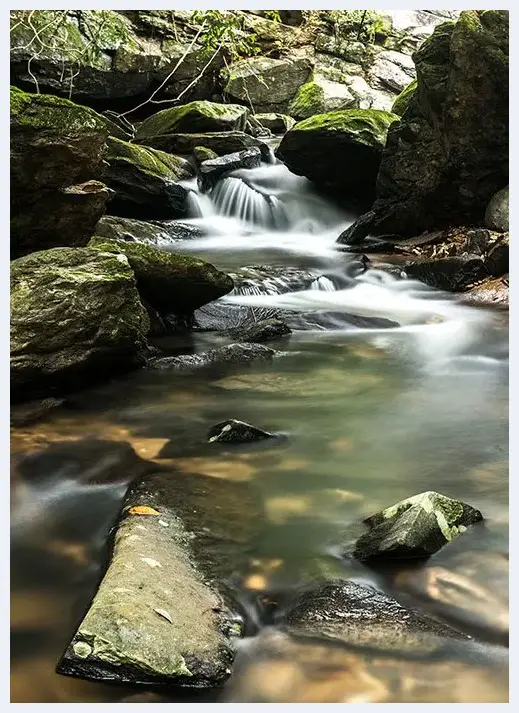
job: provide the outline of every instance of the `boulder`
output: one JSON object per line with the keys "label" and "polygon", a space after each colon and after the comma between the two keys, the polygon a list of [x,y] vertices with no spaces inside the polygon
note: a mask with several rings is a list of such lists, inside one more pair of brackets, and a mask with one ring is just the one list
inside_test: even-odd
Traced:
{"label": "boulder", "polygon": [[346,84],[332,81],[323,77],[315,78],[301,86],[289,105],[287,110],[289,114],[299,120],[333,111],[356,107],[356,98]]}
{"label": "boulder", "polygon": [[126,142],[110,136],[107,143],[106,160],[108,164],[104,171],[103,177],[108,186],[115,191],[115,196],[110,205],[110,213],[131,218],[173,218],[186,216],[187,210],[186,200],[189,192],[179,182],[194,176],[194,169],[187,160],[158,150]]}
{"label": "boulder", "polygon": [[392,123],[398,120],[396,116],[388,112],[376,110],[361,110],[353,109],[317,115],[296,124],[283,138],[276,152],[277,156],[297,175],[304,175],[318,186],[340,195],[343,200],[354,199],[368,200],[374,195],[375,183],[388,129]]}
{"label": "boulder", "polygon": [[509,281],[508,274],[498,278],[489,278],[479,285],[468,291],[464,296],[464,301],[470,304],[488,307],[493,306],[507,309],[509,305]]}
{"label": "boulder", "polygon": [[248,485],[202,475],[167,472],[149,474],[132,485],[125,498],[114,538],[110,562],[91,605],[59,662],[58,673],[100,681],[205,688],[218,687],[229,677],[234,656],[234,642],[243,632],[243,619],[225,581],[237,567],[243,566],[251,540],[258,530],[261,508]]}
{"label": "boulder", "polygon": [[230,292],[233,288],[233,281],[227,274],[222,272],[206,261],[186,255],[182,255],[159,249],[153,246],[140,243],[108,239],[95,236],[89,243],[89,248],[105,253],[113,253],[127,260],[135,274],[138,289],[143,298],[154,308],[160,311],[169,311],[179,315],[188,315],[201,306]]}
{"label": "boulder", "polygon": [[11,206],[11,253],[13,257],[44,248],[59,246],[84,246],[93,233],[93,229],[105,210],[105,204],[112,194],[98,179],[102,172],[104,147],[108,133],[104,119],[92,110],[53,96],[27,94],[15,88],[11,88],[10,156]]}
{"label": "boulder", "polygon": [[481,512],[463,502],[449,498],[433,491],[426,491],[398,503],[364,520],[370,529],[356,541],[353,555],[361,561],[370,561],[378,559],[402,559],[427,558],[467,530],[469,526],[483,520]]}
{"label": "boulder", "polygon": [[279,59],[264,57],[254,57],[244,59],[230,65],[223,73],[225,85],[224,90],[225,95],[251,105],[255,112],[279,112],[283,113],[301,85],[308,80],[311,70],[311,62],[305,57],[286,57]]}
{"label": "boulder", "polygon": [[11,383],[13,397],[24,396],[31,392],[43,394],[53,388],[77,387],[78,382],[95,381],[143,364],[147,351],[148,316],[140,301],[134,274],[126,257],[122,254],[112,255],[89,248],[55,248],[28,255],[11,262]]}
{"label": "boulder", "polygon": [[246,107],[235,104],[220,104],[208,101],[195,101],[184,105],[165,109],[151,116],[140,124],[136,133],[136,140],[140,142],[158,135],[186,133],[192,134],[197,133],[227,131],[241,131],[245,129],[248,112]]}
{"label": "boulder", "polygon": [[486,209],[484,218],[486,226],[492,230],[506,233],[509,229],[509,186],[500,190],[495,194],[491,198]]}
{"label": "boulder", "polygon": [[199,167],[198,184],[201,191],[206,192],[210,190],[221,178],[233,171],[239,169],[248,169],[260,167],[261,161],[261,153],[259,147],[252,147],[239,152],[218,157],[214,159],[204,161]]}
{"label": "boulder", "polygon": [[494,242],[485,257],[485,267],[489,275],[495,277],[499,277],[509,273],[509,236],[507,232],[506,234],[501,234],[501,238]]}
{"label": "boulder", "polygon": [[416,90],[417,84],[417,80],[413,79],[400,93],[396,98],[391,108],[391,112],[401,117],[403,116],[411,100],[411,98],[414,94]]}
{"label": "boulder", "polygon": [[489,275],[483,258],[477,255],[466,254],[458,256],[435,259],[426,259],[406,262],[403,267],[407,276],[420,281],[432,287],[450,292],[462,292]]}
{"label": "boulder", "polygon": [[273,134],[285,134],[295,123],[295,121],[292,117],[285,114],[273,113],[259,113],[254,115],[254,119],[262,126]]}
{"label": "boulder", "polygon": [[275,350],[260,344],[235,343],[196,354],[189,354],[172,357],[159,357],[148,361],[148,367],[153,369],[168,370],[183,373],[195,372],[204,369],[221,369],[230,366],[235,369],[236,365],[247,366],[254,362],[270,361],[278,354]]}
{"label": "boulder", "polygon": [[414,55],[417,73],[417,87],[411,96],[401,121],[392,125],[382,157],[377,182],[376,200],[367,219],[360,225],[353,225],[340,236],[339,242],[358,244],[367,235],[395,235],[411,237],[424,231],[456,225],[482,225],[487,204],[496,191],[508,183],[508,11],[463,11],[457,21],[440,24]]}
{"label": "boulder", "polygon": [[94,229],[95,236],[115,240],[121,240],[132,242],[144,243],[149,245],[162,246],[183,240],[201,237],[203,233],[199,228],[191,224],[178,221],[151,222],[112,216],[103,216]]}
{"label": "boulder", "polygon": [[210,429],[207,436],[209,443],[244,443],[255,442],[276,437],[276,434],[270,433],[245,422],[235,419],[231,419],[217,424]]}
{"label": "boulder", "polygon": [[264,342],[276,339],[289,335],[292,331],[286,322],[281,319],[275,318],[255,321],[251,320],[244,322],[242,325],[228,329],[223,334],[231,339],[249,343],[253,343]]}
{"label": "boulder", "polygon": [[202,146],[193,148],[193,157],[197,165],[198,166],[205,161],[215,159],[219,156],[212,150]]}
{"label": "boulder", "polygon": [[185,155],[192,154],[195,148],[202,146],[212,151],[219,156],[237,152],[252,147],[259,147],[263,158],[269,159],[270,151],[268,145],[249,134],[239,131],[222,132],[187,134],[160,134],[144,139],[141,143],[167,152]]}
{"label": "boulder", "polygon": [[317,583],[297,596],[277,617],[278,623],[290,633],[299,636],[321,637],[338,641],[352,646],[402,654],[425,655],[442,649],[446,640],[466,640],[468,637],[422,613],[403,606],[391,597],[376,589],[353,581],[332,580]]}

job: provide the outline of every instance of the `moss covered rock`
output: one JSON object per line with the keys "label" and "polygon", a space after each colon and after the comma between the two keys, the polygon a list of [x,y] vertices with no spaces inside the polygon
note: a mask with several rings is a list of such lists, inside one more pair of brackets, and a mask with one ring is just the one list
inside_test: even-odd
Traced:
{"label": "moss covered rock", "polygon": [[258,113],[253,118],[263,127],[273,134],[284,134],[295,124],[295,120],[292,117],[285,114],[273,113]]}
{"label": "moss covered rock", "polygon": [[178,182],[194,176],[194,169],[187,160],[158,150],[130,143],[110,136],[107,142],[106,160],[108,164],[104,172],[104,179],[109,187],[115,191],[115,196],[110,206],[110,212],[122,216],[146,219],[153,218],[157,219],[183,217],[187,211],[186,202],[188,191]]}
{"label": "moss covered rock", "polygon": [[439,229],[453,225],[482,225],[487,203],[494,193],[508,183],[509,124],[508,61],[509,20],[507,11],[468,11],[462,12],[457,22],[442,23],[414,55],[417,73],[417,88],[411,96],[401,123],[392,125],[382,158],[377,184],[377,200],[368,219],[354,225],[340,237],[340,242],[356,244],[369,234],[395,234],[409,238],[426,230]]}
{"label": "moss covered rock", "polygon": [[314,81],[310,81],[301,86],[287,108],[289,114],[299,120],[308,118],[316,114],[320,114],[325,112],[324,93],[322,86]]}
{"label": "moss covered rock", "polygon": [[218,158],[218,154],[208,148],[202,146],[198,146],[193,149],[193,156],[195,161],[198,166],[205,161],[214,159]]}
{"label": "moss covered rock", "polygon": [[204,233],[201,229],[187,222],[175,221],[143,221],[113,216],[103,216],[95,228],[95,236],[111,239],[165,246],[177,241],[201,237]]}
{"label": "moss covered rock", "polygon": [[170,134],[243,130],[246,124],[248,111],[244,106],[232,104],[220,104],[208,101],[195,101],[185,105],[165,109],[153,115],[141,123],[135,136],[138,141],[158,135]]}
{"label": "moss covered rock", "polygon": [[108,133],[104,119],[90,109],[79,106],[65,99],[51,96],[28,94],[11,87],[10,147],[11,151],[11,250],[14,257],[41,248],[65,245],[86,245],[95,225],[105,210],[105,204],[111,194],[104,185],[95,180],[101,176],[104,146]]}
{"label": "moss covered rock", "polygon": [[212,151],[218,156],[222,156],[256,146],[260,148],[263,157],[267,159],[270,155],[268,145],[256,138],[244,132],[238,131],[231,131],[227,132],[218,132],[187,134],[161,134],[141,140],[141,144],[176,154],[191,155],[196,147],[203,146]]}
{"label": "moss covered rock", "polygon": [[386,139],[388,127],[399,118],[388,112],[377,110],[360,110],[356,109],[332,112],[314,116],[295,125],[283,138],[275,154],[295,173],[305,176],[320,186],[340,195],[343,200],[360,199],[367,200],[374,195],[375,182],[382,152]]}
{"label": "moss covered rock", "polygon": [[402,117],[410,102],[411,98],[416,90],[418,80],[414,79],[407,85],[397,97],[393,103],[391,112]]}
{"label": "moss covered rock", "polygon": [[224,71],[225,92],[226,96],[245,102],[253,107],[254,111],[267,112],[279,112],[283,113],[301,85],[308,80],[311,70],[311,65],[308,59],[303,57],[285,57],[281,59],[276,59],[264,57],[255,57],[241,60],[231,65],[228,70]]}
{"label": "moss covered rock", "polygon": [[88,248],[54,248],[18,258],[11,263],[11,380],[13,396],[45,393],[54,388],[78,387],[88,380],[98,380],[143,363],[147,348],[146,338],[149,328],[148,316],[141,303],[133,271],[124,255],[112,255]]}
{"label": "moss covered rock", "polygon": [[180,315],[189,315],[197,308],[230,292],[233,288],[233,281],[229,276],[203,260],[158,249],[152,246],[138,243],[107,239],[95,236],[89,243],[89,248],[120,255],[122,259],[127,259],[136,276],[138,288],[143,297],[152,307],[164,312],[170,312]]}

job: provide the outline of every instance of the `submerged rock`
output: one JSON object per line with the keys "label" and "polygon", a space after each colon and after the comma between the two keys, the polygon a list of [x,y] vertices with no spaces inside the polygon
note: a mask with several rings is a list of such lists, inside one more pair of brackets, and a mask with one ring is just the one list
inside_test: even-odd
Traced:
{"label": "submerged rock", "polygon": [[10,419],[11,426],[18,427],[28,425],[36,422],[45,417],[49,412],[59,408],[65,404],[65,399],[49,397],[45,399],[24,403],[25,404],[15,405],[11,408]]}
{"label": "submerged rock", "polygon": [[92,235],[95,225],[105,211],[105,204],[113,193],[97,180],[101,177],[104,146],[108,133],[104,119],[92,110],[54,96],[24,93],[12,86],[10,96],[10,158],[11,202],[11,256],[16,257],[32,251],[59,246],[84,246]]}
{"label": "submerged rock", "polygon": [[219,156],[237,152],[252,147],[260,148],[263,158],[268,159],[270,154],[268,145],[243,131],[228,131],[225,132],[180,134],[176,133],[159,134],[142,139],[140,143],[174,154],[192,154],[195,148],[202,146],[214,152]]}
{"label": "submerged rock", "polygon": [[233,288],[233,282],[231,278],[204,260],[159,249],[150,245],[133,242],[112,240],[95,236],[89,243],[89,247],[101,251],[125,256],[135,274],[139,291],[147,302],[156,309],[182,315],[188,315],[201,306],[230,292]]}
{"label": "submerged rock", "polygon": [[232,419],[219,423],[212,427],[208,433],[208,443],[244,443],[253,442],[276,437],[276,434],[270,433],[245,422],[234,419]]}
{"label": "submerged rock", "polygon": [[172,218],[185,216],[187,212],[186,200],[189,192],[179,182],[194,176],[194,169],[188,161],[177,156],[110,137],[107,143],[106,160],[108,164],[104,172],[104,179],[109,187],[115,191],[115,196],[110,205],[110,212],[131,218]]}
{"label": "submerged rock", "polygon": [[399,118],[385,110],[353,110],[336,111],[314,116],[297,124],[285,134],[276,152],[277,156],[284,161],[290,170],[296,174],[305,176],[321,187],[340,193],[343,200],[359,198],[368,201],[374,194],[375,182],[389,126]]}
{"label": "submerged rock", "polygon": [[364,520],[370,529],[356,541],[353,554],[358,560],[426,558],[435,553],[462,533],[470,526],[484,519],[480,511],[458,500],[454,500],[434,491],[427,491],[402,501]]}
{"label": "submerged rock", "polygon": [[509,229],[509,186],[497,192],[489,201],[485,214],[485,225],[492,230],[506,233]]}
{"label": "submerged rock", "polygon": [[140,301],[133,271],[124,255],[113,255],[89,248],[55,248],[28,255],[11,262],[11,384],[13,395],[36,391],[45,393],[51,388],[77,387],[78,380],[98,380],[144,363],[148,348],[146,338],[150,326],[148,316]]}
{"label": "submerged rock", "polygon": [[196,226],[178,221],[143,221],[113,216],[103,216],[95,228],[95,236],[115,240],[143,243],[156,246],[164,246],[173,242],[201,237],[203,232]]}
{"label": "submerged rock", "polygon": [[220,179],[232,171],[239,169],[248,169],[260,167],[261,161],[261,153],[259,147],[252,147],[242,151],[213,159],[204,161],[200,166],[199,171],[198,183],[201,191],[208,192]]}
{"label": "submerged rock", "polygon": [[140,142],[158,135],[186,133],[192,134],[196,133],[230,131],[241,131],[245,128],[248,112],[245,106],[234,104],[220,104],[208,101],[195,101],[184,105],[165,109],[151,116],[140,124],[136,133],[136,140]]}
{"label": "submerged rock", "polygon": [[231,328],[222,334],[233,339],[237,339],[242,342],[254,343],[270,341],[291,334],[292,330],[284,320],[276,318],[246,322],[238,327]]}
{"label": "submerged rock", "polygon": [[228,365],[240,365],[245,366],[255,361],[270,361],[279,353],[274,350],[259,344],[235,343],[200,353],[182,355],[174,357],[160,357],[148,361],[148,367],[155,369],[165,369],[180,372],[190,372],[202,369],[224,367]]}
{"label": "submerged rock", "polygon": [[405,654],[428,655],[442,648],[446,639],[468,639],[465,635],[417,611],[403,606],[387,595],[377,590],[351,581],[333,580],[317,584],[311,589],[300,594],[279,616],[279,623],[292,634],[332,639],[354,646]]}
{"label": "submerged rock", "polygon": [[125,499],[115,535],[110,563],[92,603],[58,665],[58,673],[101,681],[179,686],[197,688],[219,686],[228,678],[234,655],[233,640],[241,635],[243,622],[223,582],[247,556],[247,549],[258,528],[260,506],[247,485],[199,475],[165,472],[148,475],[131,487]]}

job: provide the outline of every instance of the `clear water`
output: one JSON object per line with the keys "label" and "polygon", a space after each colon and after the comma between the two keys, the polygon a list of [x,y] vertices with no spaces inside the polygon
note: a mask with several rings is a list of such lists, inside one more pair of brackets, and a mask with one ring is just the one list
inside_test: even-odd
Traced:
{"label": "clear water", "polygon": [[[302,326],[286,341],[271,344],[285,352],[281,358],[218,378],[180,376],[164,372],[138,372],[73,397],[73,408],[52,414],[36,425],[12,429],[12,458],[37,451],[51,442],[98,438],[126,441],[144,458],[155,459],[168,441],[176,466],[192,474],[248,481],[264,505],[258,533],[246,571],[235,572],[245,600],[253,601],[256,592],[293,584],[324,571],[382,585],[369,570],[337,559],[337,548],[348,526],[374,511],[428,488],[471,503],[485,514],[486,527],[460,538],[457,549],[508,553],[508,325],[504,314],[463,306],[453,297],[374,269],[359,275],[352,257],[336,249],[335,238],[354,219],[316,195],[309,183],[276,164],[244,172],[222,182],[214,196],[192,195],[193,222],[204,229],[204,237],[171,247],[201,256],[232,272],[244,266],[296,266],[314,271],[319,280],[300,292],[283,292],[283,280],[266,295],[259,289],[225,297],[223,303],[288,311]],[[60,677],[53,670],[94,591],[103,561],[103,546],[126,487],[125,481],[94,484],[47,471],[36,483],[12,479],[12,700],[40,702],[116,701],[135,693],[128,687],[111,687]],[[282,447],[242,449],[214,457],[197,448],[210,426],[227,418],[236,418],[291,435]],[[170,351],[205,349],[226,341],[214,334],[199,332],[188,338],[165,340]],[[168,694],[167,700],[223,700],[227,693]],[[395,327],[357,328],[355,318],[384,318]],[[229,690],[243,689],[239,701],[254,695],[237,673]],[[265,194],[274,198],[275,209],[265,213]],[[270,659],[274,677],[281,672]],[[251,606],[251,617],[259,622],[257,611]]]}

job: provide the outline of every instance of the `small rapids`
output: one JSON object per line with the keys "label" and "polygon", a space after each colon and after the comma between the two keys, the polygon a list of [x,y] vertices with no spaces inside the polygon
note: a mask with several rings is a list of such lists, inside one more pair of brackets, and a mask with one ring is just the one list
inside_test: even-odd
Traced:
{"label": "small rapids", "polygon": [[[13,679],[14,700],[42,702],[119,701],[137,692],[58,676],[53,671],[95,589],[105,551],[127,484],[144,461],[181,472],[191,479],[201,474],[251,486],[260,502],[259,512],[221,512],[224,518],[242,517],[258,524],[246,570],[234,572],[238,598],[250,622],[249,636],[239,644],[237,667],[225,692],[189,693],[167,691],[161,702],[230,701],[335,701],[351,664],[349,651],[323,643],[291,641],[278,631],[265,611],[278,596],[313,578],[335,576],[386,588],[378,573],[336,555],[346,527],[395,502],[425,490],[436,490],[476,506],[485,514],[485,527],[463,535],[454,549],[476,564],[482,553],[496,559],[508,552],[508,326],[492,311],[465,306],[456,295],[443,293],[384,269],[384,257],[372,264],[339,248],[336,237],[357,217],[333,204],[309,182],[273,159],[257,168],[237,170],[218,181],[209,193],[200,193],[195,180],[188,181],[190,217],[184,221],[198,228],[190,238],[172,241],[164,248],[201,257],[233,275],[234,291],[196,311],[196,328],[187,335],[167,337],[159,345],[175,354],[200,352],[226,343],[225,329],[268,317],[279,317],[294,331],[282,341],[267,344],[283,352],[283,358],[212,376],[179,377],[167,371],[137,371],[73,397],[68,407],[32,426],[12,430],[12,449],[15,460],[55,443],[56,454],[29,483],[22,473],[13,479],[12,522],[12,610],[15,614]],[[238,449],[210,455],[203,448],[208,428],[229,418],[244,420],[268,431],[290,434],[282,447]],[[138,457],[131,469],[124,458],[93,456],[87,444],[75,470],[62,470],[60,452],[75,460],[74,445],[89,442],[127,442]],[[391,658],[395,681],[407,682],[407,675],[429,680],[419,661],[401,661]],[[378,686],[377,660],[354,679]],[[438,686],[443,685],[449,664],[440,653],[434,669]],[[463,679],[464,662],[457,661],[467,700],[474,679]],[[423,701],[430,694],[408,694],[411,701]],[[33,610],[43,623],[35,626]],[[499,587],[489,575],[488,587]]]}

